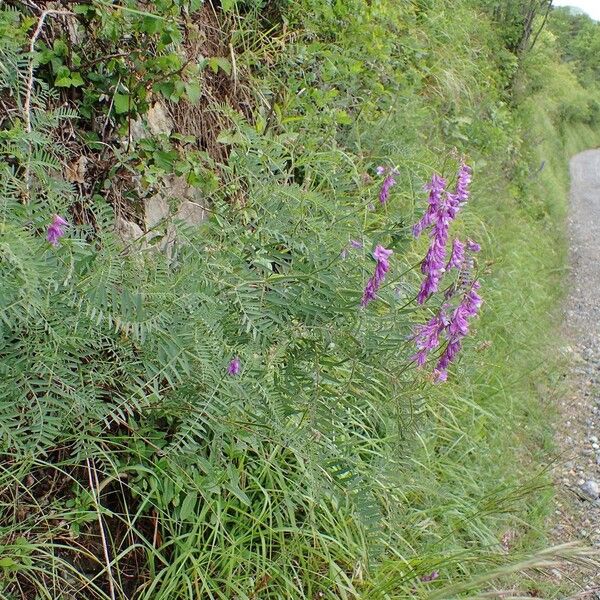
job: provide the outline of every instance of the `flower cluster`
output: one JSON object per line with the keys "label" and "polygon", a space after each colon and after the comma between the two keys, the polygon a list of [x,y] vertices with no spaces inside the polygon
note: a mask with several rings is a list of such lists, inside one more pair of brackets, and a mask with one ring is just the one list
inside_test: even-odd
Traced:
{"label": "flower cluster", "polygon": [[68,225],[67,221],[58,215],[54,215],[52,223],[49,226],[47,232],[47,241],[54,246],[58,246],[60,240],[65,234],[65,229]]}
{"label": "flower cluster", "polygon": [[454,361],[462,346],[462,341],[469,331],[469,321],[476,316],[483,301],[477,291],[480,286],[479,282],[475,281],[470,284],[469,289],[465,292],[458,306],[448,315],[448,306],[444,305],[436,315],[425,324],[416,327],[413,338],[418,352],[411,358],[420,368],[425,364],[429,354],[439,347],[445,338],[446,345],[436,365],[434,373],[438,381],[446,381],[448,367]]}
{"label": "flower cluster", "polygon": [[239,357],[235,357],[229,362],[227,370],[228,375],[233,376],[235,376],[239,374],[241,369],[241,362]]}
{"label": "flower cluster", "polygon": [[376,298],[376,294],[380,287],[389,269],[389,258],[393,253],[393,251],[385,248],[381,245],[377,245],[373,253],[373,256],[376,261],[375,271],[372,277],[368,280],[363,293],[361,304],[364,308],[370,302]]}
{"label": "flower cluster", "polygon": [[[471,275],[474,263],[472,253],[480,252],[481,246],[469,238],[465,243],[456,238],[452,241],[449,258],[446,263],[447,248],[449,237],[449,226],[469,197],[469,186],[471,179],[471,168],[464,163],[460,166],[454,193],[447,190],[447,182],[435,174],[426,188],[429,192],[429,201],[427,210],[421,219],[413,228],[413,233],[417,238],[425,229],[430,228],[430,246],[421,265],[421,271],[425,276],[416,300],[422,305],[434,292],[438,291],[441,280],[446,272],[455,269],[459,271],[459,283],[451,286],[446,293],[446,303],[430,321],[417,327],[413,337],[417,351],[411,359],[420,367],[425,364],[430,353],[437,349],[445,342],[445,347],[436,365],[434,373],[438,381],[446,381],[448,366],[454,361],[462,346],[462,340],[469,332],[469,321],[476,316],[482,301],[478,293],[480,285]],[[464,292],[456,308],[452,310],[448,301],[459,291]]]}
{"label": "flower cluster", "polygon": [[382,166],[378,166],[376,170],[377,174],[380,176],[386,175],[381,187],[379,195],[380,204],[385,205],[388,201],[391,188],[396,184],[395,176],[398,175],[398,170],[395,168],[389,168]]}
{"label": "flower cluster", "polygon": [[463,162],[459,169],[454,193],[448,191],[446,180],[435,174],[425,188],[429,193],[428,208],[422,218],[413,228],[413,233],[416,238],[426,229],[430,228],[430,245],[427,253],[421,265],[421,271],[425,276],[417,297],[417,303],[422,304],[434,293],[439,289],[440,282],[445,272],[452,267],[459,269],[464,257],[464,245],[458,240],[454,240],[450,260],[446,264],[446,252],[449,235],[449,227],[460,209],[467,202],[469,195],[469,186],[471,179],[471,168]]}
{"label": "flower cluster", "polygon": [[443,308],[438,314],[433,317],[430,321],[423,325],[418,326],[415,331],[414,339],[417,349],[417,353],[412,357],[418,366],[423,366],[426,362],[429,353],[438,348],[441,342],[441,337],[449,322]]}

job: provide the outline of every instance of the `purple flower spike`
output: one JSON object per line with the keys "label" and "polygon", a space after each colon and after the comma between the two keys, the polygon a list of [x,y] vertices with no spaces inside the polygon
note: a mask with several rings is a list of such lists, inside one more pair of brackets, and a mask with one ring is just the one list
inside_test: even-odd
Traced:
{"label": "purple flower spike", "polygon": [[469,334],[469,320],[477,315],[479,309],[483,301],[477,291],[481,285],[476,281],[472,283],[471,288],[467,291],[458,307],[454,310],[447,328],[448,343],[438,362],[436,369],[439,381],[443,381],[446,379],[439,376],[447,371],[447,367],[454,361],[462,346],[462,339]]}
{"label": "purple flower spike", "polygon": [[423,188],[429,191],[429,205],[427,210],[420,221],[413,227],[413,235],[418,238],[422,231],[434,223],[442,205],[442,197],[445,191],[446,185],[446,180],[436,174],[434,174],[429,184],[428,184]]}
{"label": "purple flower spike", "polygon": [[241,362],[239,357],[234,357],[230,362],[228,366],[227,371],[228,375],[233,376],[235,376],[239,374],[241,369]]}
{"label": "purple flower spike", "polygon": [[451,255],[449,260],[446,266],[446,270],[453,268],[460,270],[464,264],[465,258],[465,245],[457,238],[453,240]]}
{"label": "purple flower spike", "polygon": [[466,245],[468,250],[476,253],[480,252],[481,248],[480,244],[477,243],[470,239],[468,239]]}
{"label": "purple flower spike", "polygon": [[427,359],[428,354],[440,346],[440,337],[444,330],[447,324],[447,318],[443,309],[426,324],[417,326],[415,330],[414,339],[418,352],[411,358],[420,367],[424,365]]}
{"label": "purple flower spike", "polygon": [[456,186],[455,194],[460,204],[464,204],[468,199],[470,194],[469,187],[471,180],[472,173],[472,169],[468,165],[463,162],[459,169]]}
{"label": "purple flower spike", "polygon": [[417,299],[418,304],[422,304],[434,293],[438,290],[441,279],[446,269],[446,244],[448,235],[447,230],[447,225],[440,221],[433,229],[431,234],[432,240],[426,256],[421,265],[421,270],[425,277],[422,283]]}
{"label": "purple flower spike", "polygon": [[357,249],[361,249],[363,248],[363,244],[361,241],[357,240],[350,240],[350,244],[352,248]]}
{"label": "purple flower spike", "polygon": [[448,193],[448,202],[452,218],[455,218],[459,210],[467,201],[470,194],[469,185],[471,181],[471,177],[472,171],[470,167],[463,162],[459,168],[456,185],[454,193]]}
{"label": "purple flower spike", "polygon": [[390,190],[396,183],[393,172],[390,172],[385,179],[380,190],[379,197],[380,202],[382,205],[386,204],[389,198]]}
{"label": "purple flower spike", "polygon": [[376,263],[374,275],[369,279],[365,287],[361,301],[361,305],[365,307],[373,300],[376,298],[376,294],[382,283],[389,268],[389,257],[393,254],[393,250],[387,249],[380,245],[377,245],[373,253]]}
{"label": "purple flower spike", "polygon": [[47,232],[47,240],[50,244],[54,246],[58,246],[60,240],[65,234],[65,229],[68,225],[67,221],[58,215],[54,215],[52,223],[49,226]]}

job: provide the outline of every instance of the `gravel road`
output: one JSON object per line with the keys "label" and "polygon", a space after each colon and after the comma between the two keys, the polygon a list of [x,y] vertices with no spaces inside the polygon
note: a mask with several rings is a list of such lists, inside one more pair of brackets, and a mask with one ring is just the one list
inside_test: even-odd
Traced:
{"label": "gravel road", "polygon": [[[556,478],[558,497],[554,534],[556,542],[577,541],[600,548],[600,150],[590,150],[577,155],[571,161],[571,199],[569,219],[569,256],[570,262],[569,291],[564,313],[564,329],[570,368],[567,390],[559,404],[560,417],[557,428],[556,440],[560,455]],[[600,574],[581,574],[582,579],[573,573],[575,579],[581,581],[583,590],[576,598],[600,599]]]}

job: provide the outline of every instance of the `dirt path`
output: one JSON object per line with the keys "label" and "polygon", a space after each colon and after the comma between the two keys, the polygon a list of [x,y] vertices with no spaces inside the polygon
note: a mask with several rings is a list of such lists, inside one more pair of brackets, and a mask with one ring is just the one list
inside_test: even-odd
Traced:
{"label": "dirt path", "polygon": [[[565,309],[564,326],[571,365],[568,392],[559,404],[560,415],[556,441],[563,460],[557,470],[558,503],[554,533],[557,541],[578,541],[600,548],[600,150],[590,150],[577,155],[571,161],[571,205],[569,217],[569,256],[571,268],[568,297]],[[600,574],[571,574],[577,580],[583,578],[580,598],[600,600]]]}

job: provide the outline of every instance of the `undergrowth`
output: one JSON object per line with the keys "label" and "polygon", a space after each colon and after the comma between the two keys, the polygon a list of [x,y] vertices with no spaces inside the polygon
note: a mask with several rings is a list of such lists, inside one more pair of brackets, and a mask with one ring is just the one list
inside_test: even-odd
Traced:
{"label": "undergrowth", "polygon": [[[515,37],[524,18],[515,2],[498,11],[489,1],[224,2],[110,2],[94,0],[44,12],[33,4],[0,11],[1,170],[0,277],[0,434],[0,594],[8,600],[73,599],[459,598],[519,590],[539,593],[529,573],[565,557],[593,566],[593,559],[570,549],[548,550],[543,531],[549,508],[550,414],[544,382],[552,383],[551,330],[562,285],[567,155],[598,140],[597,89],[589,82],[590,65],[578,69],[564,61],[552,29]],[[416,303],[427,240],[415,241],[410,229],[427,208],[423,186],[436,172],[455,184],[456,170],[464,159],[474,169],[471,198],[452,226],[452,235],[476,240],[483,246],[468,276],[481,282],[482,310],[446,383],[434,384],[431,367],[416,369],[413,331],[444,305],[443,289],[422,306]],[[376,300],[361,309],[362,291],[375,266],[370,254],[379,244],[394,252]],[[206,216],[201,223],[185,220],[174,182],[182,186]],[[396,176],[387,203],[380,202],[380,165]],[[69,222],[56,246],[45,238],[55,214]],[[149,224],[150,207],[166,196],[164,214]],[[444,281],[459,284],[462,273]]]}

